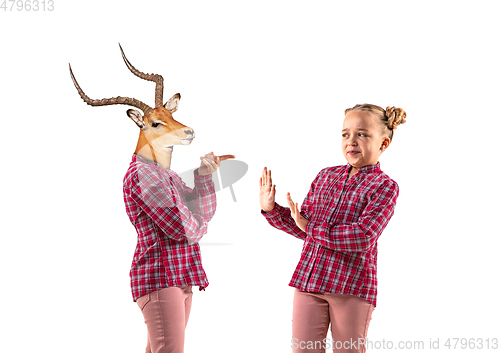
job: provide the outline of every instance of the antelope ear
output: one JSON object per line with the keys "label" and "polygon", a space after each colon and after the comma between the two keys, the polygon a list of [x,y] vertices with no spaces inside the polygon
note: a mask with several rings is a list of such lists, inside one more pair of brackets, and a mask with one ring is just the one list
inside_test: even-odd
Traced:
{"label": "antelope ear", "polygon": [[179,102],[181,97],[180,93],[177,93],[171,97],[165,104],[164,107],[172,113],[174,113],[178,108]]}
{"label": "antelope ear", "polygon": [[144,121],[144,117],[140,111],[133,109],[128,109],[127,111],[127,115],[134,121],[139,128],[144,129],[146,125]]}

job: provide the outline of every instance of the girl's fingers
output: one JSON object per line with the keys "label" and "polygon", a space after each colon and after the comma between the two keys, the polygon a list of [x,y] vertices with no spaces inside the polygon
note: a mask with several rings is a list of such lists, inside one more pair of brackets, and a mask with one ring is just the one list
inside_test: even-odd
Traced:
{"label": "girl's fingers", "polygon": [[291,212],[292,218],[296,221],[301,217],[300,212],[298,207],[298,203],[294,203],[289,192],[287,194],[287,201],[289,205]]}
{"label": "girl's fingers", "polygon": [[290,193],[287,193],[287,201],[292,214],[292,216],[295,220],[295,206],[292,200],[291,201]]}

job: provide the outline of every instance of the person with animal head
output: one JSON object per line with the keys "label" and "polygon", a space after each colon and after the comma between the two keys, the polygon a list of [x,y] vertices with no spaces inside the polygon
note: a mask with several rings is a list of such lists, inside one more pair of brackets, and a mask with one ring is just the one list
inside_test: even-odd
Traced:
{"label": "person with animal head", "polygon": [[163,105],[163,77],[156,74],[146,74],[136,69],[127,59],[120,45],[122,56],[130,71],[141,78],[155,83],[155,109],[134,98],[118,97],[97,100],[89,98],[79,86],[70,67],[70,74],[76,88],[82,99],[91,106],[122,104],[138,108],[128,110],[127,115],[140,129],[137,145],[123,183],[124,200],[127,214],[137,233],[137,244],[130,271],[132,295],[143,314],[148,330],[148,335],[146,352],[182,352],[184,347],[184,332],[189,317],[193,293],[192,286],[198,286],[203,291],[209,283],[201,262],[200,248],[198,242],[206,234],[208,223],[215,213],[216,199],[212,173],[219,168],[221,161],[236,157],[232,155],[216,156],[212,151],[201,157],[200,167],[194,171],[195,188],[188,188],[178,174],[170,168],[174,145],[189,145],[195,137],[194,129],[175,120],[172,115],[178,108],[181,95],[177,92]]}

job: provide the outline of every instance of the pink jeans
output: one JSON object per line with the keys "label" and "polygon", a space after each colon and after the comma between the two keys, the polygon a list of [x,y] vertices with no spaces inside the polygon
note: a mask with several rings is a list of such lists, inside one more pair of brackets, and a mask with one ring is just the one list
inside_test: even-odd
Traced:
{"label": "pink jeans", "polygon": [[[363,353],[367,350],[365,345],[367,332],[374,306],[362,298],[352,295],[329,293],[306,292],[295,288],[293,307],[292,330],[292,353],[324,353],[326,348],[335,352],[350,352]],[[332,340],[327,338],[327,331],[331,323]]]}
{"label": "pink jeans", "polygon": [[151,292],[137,299],[137,303],[143,314],[147,326],[148,334],[146,353],[182,353],[184,350],[184,335],[190,312],[193,292],[191,286],[185,286],[181,287],[168,287],[157,291]]}

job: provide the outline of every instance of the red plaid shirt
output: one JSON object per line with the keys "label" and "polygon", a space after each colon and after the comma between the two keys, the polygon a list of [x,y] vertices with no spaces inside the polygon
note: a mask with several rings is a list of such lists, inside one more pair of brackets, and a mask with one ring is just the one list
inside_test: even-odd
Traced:
{"label": "red plaid shirt", "polygon": [[150,292],[172,286],[198,285],[202,291],[209,284],[201,262],[200,248],[198,242],[207,231],[207,224],[214,214],[216,207],[216,196],[211,174],[199,177],[196,170],[194,174],[195,187],[191,190],[172,169],[163,170],[159,164],[134,154],[123,182],[123,188],[126,211],[138,234],[137,243],[130,272],[133,301]]}
{"label": "red plaid shirt", "polygon": [[260,211],[272,226],[305,241],[300,259],[289,285],[305,291],[348,294],[360,297],[376,306],[377,284],[377,241],[393,214],[399,192],[398,184],[380,169],[380,161],[376,165],[363,166],[357,173],[347,180],[350,168],[350,164],[325,168],[321,170],[312,183],[309,191],[301,207],[301,215],[308,220],[306,232],[300,229],[291,216],[289,208],[276,204],[274,209],[267,213]]}

